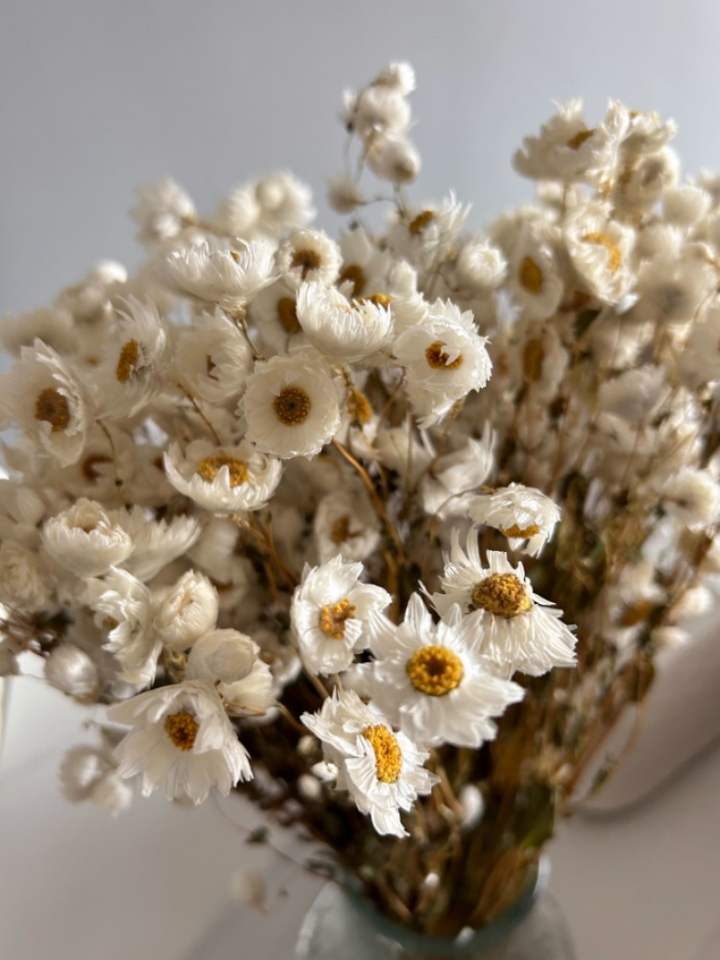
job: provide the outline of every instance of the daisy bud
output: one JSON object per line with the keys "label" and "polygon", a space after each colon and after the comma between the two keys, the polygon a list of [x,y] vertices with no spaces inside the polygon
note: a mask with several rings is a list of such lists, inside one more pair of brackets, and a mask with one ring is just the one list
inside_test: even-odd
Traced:
{"label": "daisy bud", "polygon": [[343,215],[352,213],[357,207],[363,205],[365,201],[354,179],[346,176],[328,179],[327,199],[330,206],[336,213]]}
{"label": "daisy bud", "polygon": [[499,249],[484,241],[471,241],[464,246],[460,252],[456,264],[457,279],[462,286],[472,290],[485,291],[493,290],[501,284],[505,278],[507,271],[507,262]]}
{"label": "daisy bud", "polygon": [[259,659],[259,647],[247,636],[231,629],[220,629],[208,633],[194,644],[188,659],[187,675],[189,679],[209,681],[216,684],[219,694],[235,708],[255,713],[264,713],[272,704],[272,674],[268,665]]}
{"label": "daisy bud", "polygon": [[298,778],[297,785],[298,791],[303,798],[310,801],[319,801],[322,796],[322,789],[320,784],[316,778],[309,774],[303,774]]}
{"label": "daisy bud", "polygon": [[461,823],[462,828],[466,830],[470,830],[480,822],[484,812],[484,802],[482,794],[478,788],[472,784],[466,784],[460,792],[458,799],[462,809],[463,815]]}
{"label": "daisy bud", "polygon": [[365,156],[369,167],[378,178],[395,183],[409,183],[416,179],[419,173],[421,165],[420,155],[412,144],[403,137],[379,137],[371,143]]}
{"label": "daisy bud", "polygon": [[51,579],[41,560],[36,554],[17,543],[6,541],[0,545],[0,600],[15,608],[30,611],[40,609],[50,601],[52,594],[52,584]]}
{"label": "daisy bud", "polygon": [[122,563],[133,551],[133,540],[120,525],[114,522],[100,504],[82,497],[72,506],[46,521],[42,533],[45,548],[50,557],[62,567],[82,577],[97,576],[105,572],[112,566]]}
{"label": "daisy bud", "polygon": [[86,653],[79,648],[71,644],[63,644],[54,649],[45,663],[45,676],[49,683],[67,695],[83,700],[92,701],[97,697],[100,689],[99,677],[97,667]]}
{"label": "daisy bud", "polygon": [[208,578],[191,569],[180,578],[166,594],[161,602],[154,621],[155,628],[161,637],[165,646],[176,652],[186,651],[203,635],[212,629],[217,619],[218,609],[218,597],[217,592]]}
{"label": "daisy bud", "polygon": [[105,749],[86,746],[78,746],[67,751],[60,765],[59,776],[61,789],[66,799],[72,802],[89,801],[115,815],[128,807],[132,799],[132,787],[118,777],[111,752]]}

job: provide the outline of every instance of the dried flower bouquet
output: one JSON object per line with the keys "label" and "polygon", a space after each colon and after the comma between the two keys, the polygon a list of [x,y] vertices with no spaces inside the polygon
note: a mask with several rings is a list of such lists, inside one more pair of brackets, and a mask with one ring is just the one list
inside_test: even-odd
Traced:
{"label": "dried flower bouquet", "polygon": [[[507,212],[476,237],[463,229],[468,212],[451,194],[439,204],[417,206],[407,195],[421,160],[408,135],[414,74],[407,64],[393,64],[345,103],[346,170],[329,184],[330,204],[350,222],[337,241],[308,225],[313,216],[309,191],[287,173],[264,177],[232,192],[203,220],[182,188],[169,179],[143,190],[133,214],[150,259],[133,277],[111,262],[60,293],[50,308],[3,319],[0,336],[15,363],[0,382],[0,426],[15,428],[4,448],[9,477],[0,482],[0,670],[8,676],[39,656],[48,682],[82,704],[108,705],[98,746],[73,747],[60,765],[64,793],[118,811],[130,802],[134,782],[197,803],[240,784],[257,803],[324,842],[386,915],[426,933],[447,935],[489,922],[519,895],[588,763],[625,706],[642,701],[652,680],[656,653],[685,639],[684,620],[709,604],[708,578],[720,571],[718,457],[720,178],[708,174],[680,184],[671,124],[612,102],[599,125],[587,127],[578,101],[569,102],[516,152],[515,169],[539,183],[536,203]],[[369,224],[384,203],[390,216],[381,230]]]}

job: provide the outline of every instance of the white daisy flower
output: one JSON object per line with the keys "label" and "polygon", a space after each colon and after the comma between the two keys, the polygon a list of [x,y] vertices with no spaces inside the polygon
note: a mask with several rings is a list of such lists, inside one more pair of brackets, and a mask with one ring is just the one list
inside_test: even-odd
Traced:
{"label": "white daisy flower", "polygon": [[143,303],[131,297],[126,303],[128,312],[119,311],[117,327],[112,338],[115,342],[106,351],[107,361],[98,368],[97,384],[99,396],[99,417],[104,418],[128,417],[137,413],[157,396],[163,385],[162,375],[165,371],[169,357],[169,341],[155,304],[149,301]]}
{"label": "white daisy flower", "polygon": [[259,233],[260,206],[255,194],[254,183],[250,183],[234,189],[220,201],[212,218],[212,225],[218,234],[229,237],[248,239],[254,239]]}
{"label": "white daisy flower", "polygon": [[188,649],[202,636],[212,630],[216,623],[219,609],[218,593],[208,578],[193,570],[188,570],[169,588],[156,595],[156,610],[153,625],[164,645],[173,651],[179,653]]}
{"label": "white daisy flower", "polygon": [[492,492],[474,497],[468,509],[468,514],[474,523],[488,525],[498,530],[509,539],[512,550],[520,549],[532,556],[537,556],[546,542],[552,537],[556,523],[560,520],[561,511],[554,501],[537,489],[512,482],[508,487],[496,489]]}
{"label": "white daisy flower", "polygon": [[698,530],[720,520],[720,484],[706,471],[686,466],[664,484],[661,489],[661,504],[666,513],[688,528]]}
{"label": "white daisy flower", "polygon": [[713,202],[710,193],[695,184],[685,184],[680,186],[666,190],[663,196],[663,212],[665,221],[676,225],[682,228],[687,228],[701,222],[709,212]]}
{"label": "white daisy flower", "polygon": [[678,368],[683,382],[695,388],[707,382],[720,380],[720,307],[711,307],[703,318],[692,325],[678,362]]}
{"label": "white daisy flower", "polygon": [[92,579],[88,581],[84,597],[84,602],[95,611],[96,626],[110,630],[104,648],[114,655],[122,667],[121,678],[140,688],[149,686],[154,680],[162,644],[159,636],[153,626],[155,607],[151,593],[146,585],[123,569],[113,569],[102,579]]}
{"label": "white daisy flower", "polygon": [[0,428],[3,412],[63,467],[74,463],[81,457],[94,414],[93,406],[89,392],[69,365],[53,350],[37,339],[33,347],[22,347],[18,358],[9,373],[0,375]]}
{"label": "white daisy flower", "polygon": [[370,816],[377,832],[383,835],[407,836],[399,815],[400,810],[411,811],[417,796],[429,794],[438,778],[422,766],[429,755],[419,748],[403,733],[394,733],[390,723],[373,704],[364,704],[354,691],[345,691],[325,700],[320,711],[314,714],[303,713],[300,720],[322,741],[325,759],[337,770],[337,788],[348,790],[359,810]]}
{"label": "white daisy flower", "polygon": [[239,328],[217,307],[214,314],[203,314],[194,320],[191,326],[180,334],[175,345],[175,375],[193,396],[213,404],[223,404],[237,399],[244,389],[245,381],[253,366],[253,354],[247,339]]}
{"label": "white daisy flower", "polygon": [[551,243],[549,231],[537,225],[523,226],[517,235],[509,255],[508,268],[508,291],[514,303],[520,308],[522,315],[528,319],[544,320],[550,317],[556,312],[563,294],[564,284],[558,270],[555,253]]}
{"label": "white daisy flower", "polygon": [[128,279],[127,270],[120,264],[113,261],[103,261],[96,266],[80,283],[64,288],[55,299],[54,304],[56,309],[70,313],[76,322],[90,325],[99,324],[111,317],[113,311],[112,297],[124,289]]}
{"label": "white daisy flower", "polygon": [[292,349],[306,344],[307,340],[297,314],[297,286],[282,277],[263,290],[248,304],[248,319],[251,325],[253,336],[257,338],[257,346],[264,356],[275,354],[286,354]]}
{"label": "white daisy flower", "polygon": [[299,288],[296,308],[298,320],[311,343],[323,354],[333,361],[345,363],[360,361],[375,353],[387,344],[392,333],[392,317],[389,309],[370,300],[355,301],[351,304],[337,289],[326,287],[318,283],[303,283]]}
{"label": "white daisy flower", "polygon": [[206,681],[187,681],[149,691],[113,706],[108,710],[108,718],[114,722],[135,727],[119,744],[115,751],[119,775],[126,779],[142,774],[143,793],[146,797],[163,784],[168,799],[187,796],[195,805],[204,802],[213,786],[224,796],[241,780],[250,780],[252,776],[247,750],[240,744],[213,684]]}
{"label": "white daisy flower", "polygon": [[[137,471],[137,447],[131,436],[112,423],[104,429],[96,428],[89,434],[82,454],[78,461],[54,473],[57,487],[75,498],[84,497],[101,502],[107,506],[111,506],[118,502],[122,496],[134,496],[134,490],[131,485]],[[128,494],[128,490],[133,490],[133,494]]]}
{"label": "white daisy flower", "polygon": [[338,278],[342,261],[339,246],[322,231],[297,229],[292,231],[278,251],[277,258],[278,268],[288,282],[295,286],[306,281],[314,281],[329,286],[333,284]]}
{"label": "white daisy flower", "polygon": [[66,311],[41,308],[33,311],[21,313],[17,316],[7,315],[0,319],[0,346],[9,353],[19,357],[23,347],[32,347],[36,339],[41,340],[45,345],[61,355],[72,353],[76,343],[76,333],[72,315]]}
{"label": "white daisy flower", "polygon": [[610,210],[604,204],[587,204],[583,203],[567,217],[564,227],[566,247],[574,268],[589,292],[605,303],[616,304],[628,293],[635,280],[635,270],[631,260],[634,241],[634,230],[610,218]]}
{"label": "white daisy flower", "polygon": [[662,198],[666,190],[677,183],[679,172],[679,158],[671,148],[667,147],[649,155],[627,159],[621,158],[622,167],[619,175],[616,179],[612,196],[613,206],[625,215],[638,215],[651,210]]}
{"label": "white daisy flower", "polygon": [[487,339],[468,329],[458,308],[447,304],[442,315],[436,310],[420,328],[408,329],[398,337],[393,346],[393,354],[405,368],[407,380],[407,393],[423,428],[439,422],[450,410],[455,402],[471,391],[482,389],[490,377],[492,366],[486,347]]}
{"label": "white daisy flower", "polygon": [[610,101],[603,123],[594,128],[588,128],[583,117],[581,100],[575,99],[559,106],[558,113],[543,125],[538,137],[527,136],[523,140],[523,148],[518,150],[513,157],[513,166],[522,175],[537,180],[559,180],[567,183],[581,181],[602,181],[610,174],[615,164],[621,140],[625,135],[630,122],[626,108],[617,102]]}
{"label": "white daisy flower", "polygon": [[247,421],[247,439],[254,443],[260,451],[285,459],[298,456],[313,457],[329,442],[340,427],[341,384],[335,380],[329,367],[314,350],[306,348],[288,357],[276,357],[266,362],[257,363],[254,372],[247,381],[246,391],[239,408]]}
{"label": "white daisy flower", "polygon": [[484,424],[482,440],[470,438],[464,446],[454,452],[438,458],[433,464],[429,472],[422,478],[420,486],[423,508],[428,515],[436,515],[441,519],[456,516],[466,516],[468,508],[474,499],[474,492],[487,480],[495,465],[495,435],[488,421]]}
{"label": "white daisy flower", "polygon": [[366,621],[371,612],[384,610],[392,601],[391,595],[381,587],[360,582],[364,565],[345,561],[337,555],[319,567],[305,566],[301,582],[294,592],[290,612],[293,629],[304,665],[311,673],[328,676],[347,669],[353,661],[355,654],[366,646],[364,629]]}
{"label": "white daisy flower", "polygon": [[487,551],[487,568],[481,562],[476,535],[471,532],[468,537],[466,553],[460,545],[458,532],[453,530],[450,556],[441,579],[442,593],[433,593],[432,600],[439,613],[444,615],[457,603],[468,614],[463,621],[475,651],[491,661],[502,675],[510,676],[516,671],[538,677],[555,667],[569,667],[575,664],[574,650],[576,638],[570,628],[561,621],[562,612],[534,592],[521,564],[514,568],[502,552]]}
{"label": "white daisy flower", "polygon": [[200,535],[203,526],[197,517],[180,515],[167,519],[155,520],[153,512],[136,505],[129,510],[112,511],[111,518],[125,530],[132,540],[133,546],[132,554],[119,564],[140,580],[149,581],[172,561],[181,556],[194,544]]}
{"label": "white daisy flower", "polygon": [[409,104],[400,90],[390,85],[372,83],[357,94],[345,93],[345,111],[343,119],[346,127],[371,144],[378,134],[403,133],[410,125],[411,113]]}
{"label": "white daisy flower", "polygon": [[189,294],[201,300],[216,304],[231,313],[243,307],[253,296],[273,279],[274,263],[274,248],[272,244],[259,240],[250,243],[240,240],[224,245],[216,242],[203,241],[167,255],[164,262],[165,277],[172,287],[185,294]]}
{"label": "white daisy flower", "polygon": [[376,659],[372,663],[356,665],[348,675],[348,681],[364,695],[369,695],[379,708],[413,740],[433,746],[446,743],[475,748],[496,736],[497,728],[492,718],[501,715],[507,706],[523,698],[523,690],[519,686],[490,672],[489,663],[477,650],[476,631],[468,618],[463,618],[459,606],[450,611],[445,621],[435,622],[418,594],[413,594],[408,602],[403,623],[397,626],[383,615],[375,613],[370,616],[368,626],[370,648]]}
{"label": "white daisy flower", "polygon": [[695,319],[701,306],[708,296],[716,282],[715,272],[709,264],[676,254],[665,256],[657,256],[640,264],[637,274],[636,291],[639,298],[631,314],[633,321],[674,324],[689,323]]}
{"label": "white daisy flower", "polygon": [[338,490],[323,497],[320,501],[314,514],[313,531],[316,548],[321,563],[325,563],[333,557],[338,556],[348,561],[363,561],[375,551],[381,539],[379,520],[364,490],[357,488],[353,490]]}
{"label": "white daisy flower", "polygon": [[259,178],[254,185],[254,192],[260,210],[258,225],[261,230],[272,236],[286,230],[303,227],[314,219],[316,212],[312,204],[312,193],[309,187],[290,173],[281,171]]}
{"label": "white daisy flower", "polygon": [[227,708],[234,714],[263,714],[273,705],[273,680],[270,668],[259,656],[260,648],[251,638],[233,629],[217,629],[206,634],[193,645],[188,658],[187,677],[192,680],[204,680],[214,683]]}
{"label": "white daisy flower", "polygon": [[389,277],[394,261],[388,250],[380,248],[377,241],[370,236],[363,228],[359,226],[353,230],[340,232],[340,246],[343,262],[342,270],[338,279],[338,286],[348,299],[355,300],[375,294],[389,293],[388,287]]}
{"label": "white daisy flower", "polygon": [[164,458],[165,470],[170,483],[180,492],[214,514],[230,514],[261,509],[273,495],[280,481],[282,470],[282,461],[257,451],[251,443],[244,441],[234,447],[217,447],[205,440],[197,440],[190,443],[183,453],[177,444],[171,444]]}
{"label": "white daisy flower", "polygon": [[413,143],[406,136],[394,134],[386,134],[378,136],[374,136],[368,142],[365,157],[368,166],[378,178],[396,184],[406,184],[416,180],[421,168],[421,157]]}
{"label": "white daisy flower", "polygon": [[127,559],[134,549],[133,539],[120,523],[97,502],[82,497],[70,507],[48,519],[43,526],[42,535],[44,547],[49,556],[62,568],[69,570],[81,577],[98,576]]}
{"label": "white daisy flower", "polygon": [[169,177],[164,177],[155,183],[138,189],[137,194],[140,202],[129,212],[140,228],[138,236],[143,244],[156,245],[175,238],[187,227],[196,223],[197,217],[193,201],[180,185]]}
{"label": "white daisy flower", "polygon": [[448,196],[436,207],[429,207],[410,212],[407,217],[390,229],[387,240],[390,249],[395,256],[427,269],[437,265],[448,256],[457,242],[471,207],[461,205],[452,191]]}

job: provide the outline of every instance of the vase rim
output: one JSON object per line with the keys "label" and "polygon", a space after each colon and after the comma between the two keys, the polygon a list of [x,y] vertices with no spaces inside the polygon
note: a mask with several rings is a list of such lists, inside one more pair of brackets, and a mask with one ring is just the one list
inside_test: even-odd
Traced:
{"label": "vase rim", "polygon": [[381,914],[372,903],[358,892],[344,887],[356,910],[372,919],[376,932],[396,941],[405,949],[414,953],[419,957],[431,958],[452,956],[460,958],[481,948],[495,946],[508,937],[528,915],[539,895],[547,885],[550,873],[550,862],[548,856],[543,855],[522,894],[500,915],[484,927],[473,930],[467,927],[455,937],[445,937],[428,935],[406,928]]}

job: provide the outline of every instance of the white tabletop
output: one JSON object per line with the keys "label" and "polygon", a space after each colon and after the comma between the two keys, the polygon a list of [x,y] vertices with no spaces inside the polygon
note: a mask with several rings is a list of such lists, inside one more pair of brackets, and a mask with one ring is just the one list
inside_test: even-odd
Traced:
{"label": "white tabletop", "polygon": [[[14,681],[0,773],[0,818],[4,833],[0,871],[0,957],[4,960],[237,960],[282,960],[291,957],[293,936],[320,883],[264,848],[245,844],[246,829],[260,822],[258,813],[236,798],[187,810],[157,797],[136,800],[131,810],[115,819],[88,805],[74,806],[61,799],[56,784],[56,767],[66,746],[90,739],[81,726],[85,716],[78,708],[31,678]],[[551,850],[553,870],[551,888],[567,915],[582,960],[718,960],[720,953],[720,754],[713,753],[632,813],[604,820],[579,817],[563,824]],[[272,898],[268,915],[253,914],[231,902],[231,877],[238,868],[259,869],[267,875]]]}

